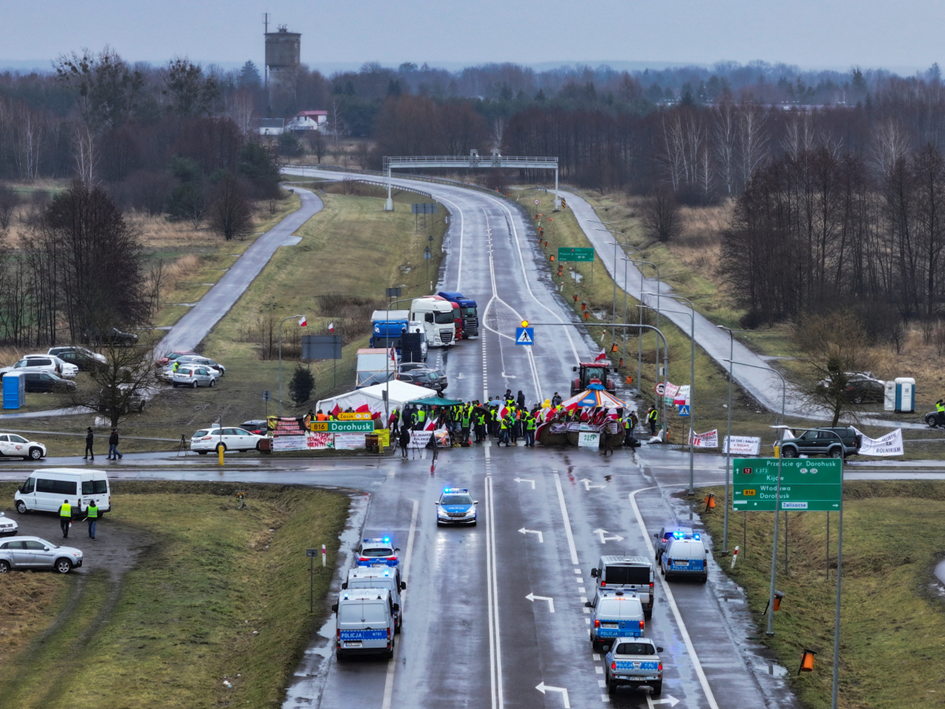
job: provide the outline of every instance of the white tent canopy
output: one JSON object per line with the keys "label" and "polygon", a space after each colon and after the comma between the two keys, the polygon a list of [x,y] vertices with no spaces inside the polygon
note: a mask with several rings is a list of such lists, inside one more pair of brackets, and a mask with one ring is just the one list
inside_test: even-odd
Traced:
{"label": "white tent canopy", "polygon": [[379,413],[386,428],[384,396],[384,391],[389,390],[389,410],[402,409],[405,404],[420,399],[438,395],[434,390],[397,380],[393,380],[386,383],[381,383],[317,402],[315,410],[328,413],[337,407],[343,410],[350,408],[355,411],[366,405],[371,413]]}

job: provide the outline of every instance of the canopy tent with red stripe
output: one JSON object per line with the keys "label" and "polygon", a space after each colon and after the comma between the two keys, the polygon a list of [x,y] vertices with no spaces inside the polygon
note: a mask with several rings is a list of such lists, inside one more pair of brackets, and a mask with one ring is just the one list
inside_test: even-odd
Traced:
{"label": "canopy tent with red stripe", "polygon": [[606,391],[604,386],[593,381],[586,390],[562,402],[561,406],[568,411],[578,407],[603,407],[607,409],[620,408],[625,407],[625,403]]}

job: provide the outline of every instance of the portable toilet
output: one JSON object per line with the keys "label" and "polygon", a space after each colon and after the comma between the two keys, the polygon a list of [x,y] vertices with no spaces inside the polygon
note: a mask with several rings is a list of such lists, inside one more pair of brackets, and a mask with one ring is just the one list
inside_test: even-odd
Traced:
{"label": "portable toilet", "polygon": [[895,404],[897,413],[914,413],[915,409],[915,379],[910,377],[899,377],[895,379],[896,393]]}
{"label": "portable toilet", "polygon": [[25,380],[22,373],[8,373],[2,378],[3,398],[3,409],[19,409],[25,404]]}
{"label": "portable toilet", "polygon": [[896,384],[897,383],[891,380],[884,381],[884,411],[893,411],[896,409],[897,401],[896,395],[898,389]]}

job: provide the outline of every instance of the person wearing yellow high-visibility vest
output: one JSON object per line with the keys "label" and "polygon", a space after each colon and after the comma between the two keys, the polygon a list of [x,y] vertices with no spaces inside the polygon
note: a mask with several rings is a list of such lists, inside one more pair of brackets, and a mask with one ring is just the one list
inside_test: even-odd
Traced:
{"label": "person wearing yellow high-visibility vest", "polygon": [[60,525],[62,532],[64,538],[68,538],[68,534],[72,519],[72,509],[68,499],[65,499],[59,510]]}
{"label": "person wearing yellow high-visibility vest", "polygon": [[86,511],[87,517],[89,537],[94,540],[95,538],[97,521],[99,517],[99,511],[96,503],[93,499],[89,504]]}

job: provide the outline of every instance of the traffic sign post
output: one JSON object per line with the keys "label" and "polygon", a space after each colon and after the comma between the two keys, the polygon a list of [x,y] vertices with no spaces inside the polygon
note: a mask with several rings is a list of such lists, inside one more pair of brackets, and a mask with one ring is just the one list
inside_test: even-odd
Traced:
{"label": "traffic sign post", "polygon": [[530,346],[534,344],[534,327],[529,327],[529,323],[526,319],[521,322],[521,327],[516,327],[515,345],[525,345]]}
{"label": "traffic sign post", "polygon": [[[840,509],[842,492],[842,459],[826,459],[820,460],[802,459],[756,458],[752,459],[734,459],[733,464],[734,471],[732,504],[734,510],[751,511],[776,511],[794,511],[836,511]],[[780,491],[778,491],[778,475],[779,463],[781,468]]]}

